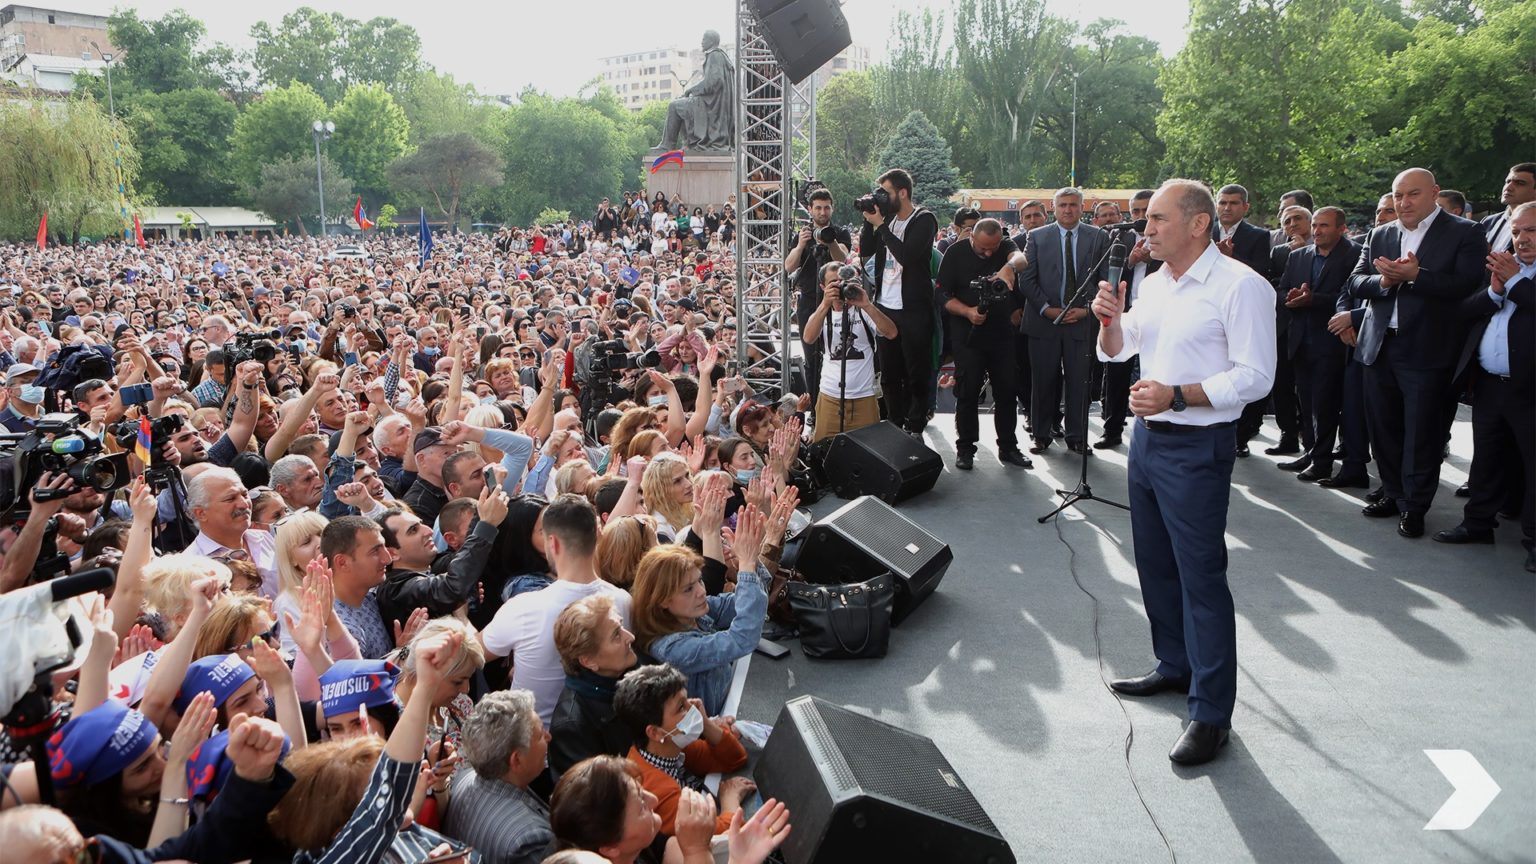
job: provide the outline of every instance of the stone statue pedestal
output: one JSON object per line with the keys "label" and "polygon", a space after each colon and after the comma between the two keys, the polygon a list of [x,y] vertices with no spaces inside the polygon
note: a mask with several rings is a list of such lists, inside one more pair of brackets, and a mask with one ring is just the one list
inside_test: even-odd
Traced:
{"label": "stone statue pedestal", "polygon": [[650,165],[665,151],[654,147],[642,161],[642,170],[647,179],[646,199],[652,201],[658,191],[664,193],[670,205],[673,195],[677,193],[688,207],[690,214],[695,206],[705,208],[714,205],[718,213],[729,197],[736,193],[736,156],[729,152],[710,152],[704,153],[685,151],[683,164],[669,163],[663,166],[655,173],[650,173]]}

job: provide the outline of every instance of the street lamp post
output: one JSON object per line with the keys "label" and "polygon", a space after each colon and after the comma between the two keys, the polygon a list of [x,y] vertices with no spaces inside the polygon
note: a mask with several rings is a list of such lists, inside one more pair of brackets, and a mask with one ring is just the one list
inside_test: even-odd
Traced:
{"label": "street lamp post", "polygon": [[113,92],[111,72],[111,66],[115,56],[112,52],[102,52],[99,46],[96,42],[92,41],[90,44],[98,53],[105,65],[109,99],[109,113],[115,120],[115,105],[113,97]]}
{"label": "street lamp post", "polygon": [[317,189],[319,194],[320,216],[320,235],[322,239],[326,236],[324,195],[320,145],[322,140],[328,140],[334,132],[335,126],[333,122],[316,120],[312,125],[315,148],[317,168]]}
{"label": "street lamp post", "polygon": [[1069,176],[1069,186],[1076,188],[1075,154],[1078,74],[1073,70],[1072,75],[1072,81],[1073,85],[1072,94],[1071,133]]}

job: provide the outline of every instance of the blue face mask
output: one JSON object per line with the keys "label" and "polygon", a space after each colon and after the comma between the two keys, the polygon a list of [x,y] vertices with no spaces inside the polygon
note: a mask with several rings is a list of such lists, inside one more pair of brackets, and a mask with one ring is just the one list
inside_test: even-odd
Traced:
{"label": "blue face mask", "polygon": [[307,341],[301,338],[292,340],[292,346],[302,353],[307,349]]}
{"label": "blue face mask", "polygon": [[33,384],[25,384],[20,387],[17,396],[19,400],[28,404],[36,405],[41,403],[44,399],[45,391],[43,387]]}
{"label": "blue face mask", "polygon": [[669,400],[668,396],[664,394],[660,394],[650,396],[647,401],[649,406],[653,408],[660,407],[664,407],[668,406]]}
{"label": "blue face mask", "polygon": [[750,469],[737,469],[735,472],[737,482],[742,485],[747,485],[761,474],[761,468],[754,468]]}
{"label": "blue face mask", "polygon": [[480,404],[492,404],[498,401],[497,397],[493,394],[481,397]]}
{"label": "blue face mask", "polygon": [[424,346],[420,352],[429,357],[436,356],[440,353],[440,348],[436,346]]}

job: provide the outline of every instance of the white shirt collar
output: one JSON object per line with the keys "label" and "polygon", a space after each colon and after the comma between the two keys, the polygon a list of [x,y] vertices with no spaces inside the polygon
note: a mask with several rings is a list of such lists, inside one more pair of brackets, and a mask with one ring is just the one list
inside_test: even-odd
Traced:
{"label": "white shirt collar", "polygon": [[1404,226],[1399,219],[1399,229],[1405,233],[1420,235],[1426,232],[1436,218],[1443,210],[1437,205],[1428,216],[1419,222],[1416,228],[1410,229]]}

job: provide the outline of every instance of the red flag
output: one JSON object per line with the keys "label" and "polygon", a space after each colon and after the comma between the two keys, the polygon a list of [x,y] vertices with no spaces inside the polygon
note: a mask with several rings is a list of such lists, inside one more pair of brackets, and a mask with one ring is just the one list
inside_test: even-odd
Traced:
{"label": "red flag", "polygon": [[42,216],[38,230],[36,240],[37,247],[40,251],[46,249],[47,235],[47,215],[45,210]]}
{"label": "red flag", "polygon": [[133,222],[134,224],[134,235],[136,244],[141,248],[148,247],[143,234],[139,215],[135,213]]}

